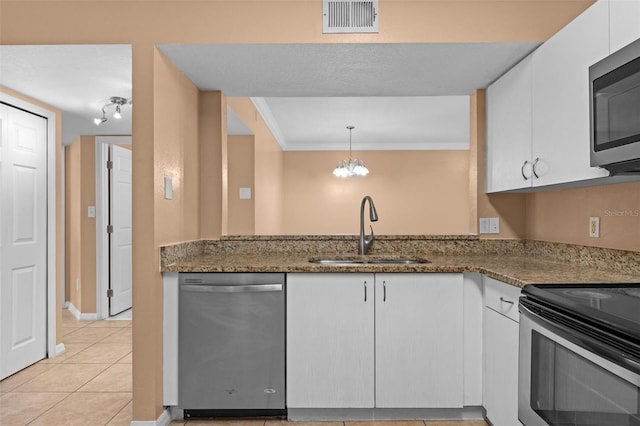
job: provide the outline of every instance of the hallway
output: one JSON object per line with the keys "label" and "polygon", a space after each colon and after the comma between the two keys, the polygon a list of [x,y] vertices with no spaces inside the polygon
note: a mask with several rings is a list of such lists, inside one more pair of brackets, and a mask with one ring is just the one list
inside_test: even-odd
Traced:
{"label": "hallway", "polygon": [[45,359],[7,378],[0,382],[0,426],[41,425],[53,426],[90,425],[129,426],[132,418],[132,335],[131,320],[79,321],[65,308],[62,316],[63,342],[67,351],[62,355],[51,359]]}

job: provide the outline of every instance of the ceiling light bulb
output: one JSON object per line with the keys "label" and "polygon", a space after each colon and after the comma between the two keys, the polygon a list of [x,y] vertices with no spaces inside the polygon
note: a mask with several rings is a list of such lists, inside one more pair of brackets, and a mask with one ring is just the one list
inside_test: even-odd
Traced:
{"label": "ceiling light bulb", "polygon": [[114,113],[113,116],[114,119],[121,119],[122,117],[120,107],[121,106],[117,105]]}
{"label": "ceiling light bulb", "polygon": [[94,124],[98,126],[103,123],[107,121],[107,118],[104,116],[100,118],[94,118]]}

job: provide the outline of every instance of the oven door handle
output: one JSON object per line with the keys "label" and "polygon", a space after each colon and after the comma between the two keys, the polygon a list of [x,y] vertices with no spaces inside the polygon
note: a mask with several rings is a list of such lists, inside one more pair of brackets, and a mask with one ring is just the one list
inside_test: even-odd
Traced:
{"label": "oven door handle", "polygon": [[[578,329],[573,329],[562,324],[550,320],[539,315],[532,311],[521,302],[519,305],[520,312],[539,325],[552,331],[560,337],[569,341],[593,353],[598,356],[608,359],[619,366],[640,375],[640,364],[637,360],[632,359],[625,353],[605,343],[591,337],[585,334]],[[569,319],[567,316],[554,311],[554,315]],[[528,303],[536,304],[529,300]]]}

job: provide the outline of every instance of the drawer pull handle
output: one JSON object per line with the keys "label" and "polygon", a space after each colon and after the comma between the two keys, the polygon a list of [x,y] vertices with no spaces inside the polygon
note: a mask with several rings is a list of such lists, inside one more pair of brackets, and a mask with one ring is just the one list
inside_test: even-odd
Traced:
{"label": "drawer pull handle", "polygon": [[368,301],[367,300],[367,283],[368,282],[364,281],[364,302]]}
{"label": "drawer pull handle", "polygon": [[513,305],[514,303],[514,301],[509,300],[505,299],[502,297],[500,297],[500,301],[506,303]]}
{"label": "drawer pull handle", "polygon": [[386,302],[386,281],[383,281],[383,302]]}

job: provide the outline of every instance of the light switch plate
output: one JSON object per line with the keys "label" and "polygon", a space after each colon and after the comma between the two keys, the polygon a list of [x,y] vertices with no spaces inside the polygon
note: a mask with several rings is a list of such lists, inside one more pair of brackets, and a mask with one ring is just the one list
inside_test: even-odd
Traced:
{"label": "light switch plate", "polygon": [[600,218],[598,217],[590,217],[589,224],[589,236],[593,238],[599,238],[600,234]]}
{"label": "light switch plate", "polygon": [[251,188],[240,188],[239,191],[239,198],[242,200],[246,200],[251,199]]}
{"label": "light switch plate", "polygon": [[165,199],[170,200],[174,197],[173,196],[172,179],[169,177],[164,177],[164,195]]}
{"label": "light switch plate", "polygon": [[490,223],[489,218],[480,218],[480,231],[479,229],[480,234],[488,234],[490,231]]}
{"label": "light switch plate", "polygon": [[499,232],[499,218],[497,217],[495,218],[489,218],[489,233],[496,234],[500,233]]}
{"label": "light switch plate", "polygon": [[88,210],[87,213],[89,218],[95,218],[96,216],[96,207],[94,206],[88,206]]}

